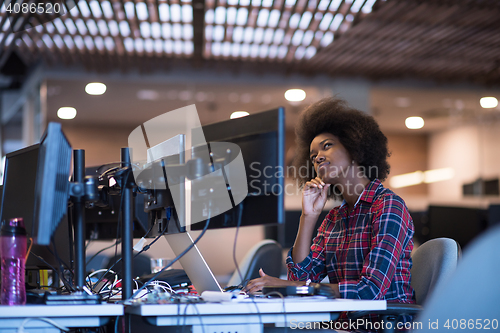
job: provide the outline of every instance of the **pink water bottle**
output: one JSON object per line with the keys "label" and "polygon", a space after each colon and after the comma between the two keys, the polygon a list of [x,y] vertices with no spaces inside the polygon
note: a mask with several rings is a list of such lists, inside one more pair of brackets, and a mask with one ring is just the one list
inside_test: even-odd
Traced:
{"label": "pink water bottle", "polygon": [[27,247],[27,243],[26,232],[22,218],[13,218],[8,223],[4,222],[0,230],[1,262],[1,285],[0,302],[4,305],[19,305],[26,304],[25,271],[25,262]]}

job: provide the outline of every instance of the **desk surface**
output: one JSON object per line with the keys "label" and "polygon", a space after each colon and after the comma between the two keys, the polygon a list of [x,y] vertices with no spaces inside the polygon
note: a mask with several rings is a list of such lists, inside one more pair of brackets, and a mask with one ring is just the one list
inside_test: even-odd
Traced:
{"label": "desk surface", "polygon": [[61,317],[83,317],[120,316],[124,314],[123,305],[117,304],[104,304],[86,305],[36,305],[32,304],[15,306],[0,305],[0,319],[9,318],[29,318],[44,317],[48,318]]}
{"label": "desk surface", "polygon": [[288,297],[285,299],[276,298],[268,299],[249,299],[216,303],[169,304],[151,304],[135,305],[127,307],[124,312],[142,316],[177,316],[179,312],[185,315],[227,315],[244,313],[249,314],[282,313],[289,313],[336,312],[351,311],[374,310],[386,310],[386,300],[361,300],[339,299],[329,299],[313,297],[300,297],[292,298]]}
{"label": "desk surface", "polygon": [[49,319],[58,324],[67,327],[99,327],[105,325],[111,317],[123,316],[124,312],[124,305],[114,304],[76,305],[30,305],[12,306],[0,305],[0,333],[7,333],[16,332],[18,328],[22,325],[31,332],[60,332],[54,326],[42,320],[37,320],[41,318]]}
{"label": "desk surface", "polygon": [[274,324],[274,327],[292,327],[292,323],[303,322],[326,322],[337,319],[340,312],[347,311],[376,310],[386,310],[386,301],[331,299],[312,297],[288,297],[284,299],[277,298],[269,299],[246,299],[242,301],[232,301],[217,303],[167,304],[149,304],[126,306],[125,312],[140,317],[150,324],[156,326],[170,326],[189,325],[193,327],[192,332],[197,333],[205,332],[205,328],[210,327],[210,332],[240,332],[253,333],[264,332],[264,324]]}

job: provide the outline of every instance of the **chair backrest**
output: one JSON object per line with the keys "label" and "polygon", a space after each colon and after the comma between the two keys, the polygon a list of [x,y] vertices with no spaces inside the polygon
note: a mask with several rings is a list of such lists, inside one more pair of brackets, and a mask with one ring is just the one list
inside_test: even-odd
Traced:
{"label": "chair backrest", "polygon": [[461,254],[461,250],[460,246],[455,240],[448,238],[437,238],[428,241],[419,246],[414,252],[412,256],[413,266],[411,270],[412,279],[411,284],[415,292],[416,300],[417,304],[422,305],[439,281],[447,278],[453,273],[456,268],[458,260]]}
{"label": "chair backrest", "polygon": [[94,256],[89,254],[86,258],[86,271],[89,272],[95,271],[104,268],[107,264],[109,260],[109,256],[105,254],[99,254]]}
{"label": "chair backrest", "polygon": [[[145,254],[141,254],[133,258],[133,269],[132,274],[134,278],[143,276],[151,273],[151,261],[150,257]],[[113,270],[116,272],[120,272],[118,275],[121,277],[123,273],[122,266],[122,259],[117,264],[117,261],[121,258],[121,254],[111,257],[106,264],[106,268],[113,266]]]}
{"label": "chair backrest", "polygon": [[447,324],[451,327],[463,328],[463,323],[467,324],[468,331],[483,331],[485,327],[491,331],[498,331],[500,316],[500,308],[499,304],[500,290],[496,281],[500,275],[500,225],[488,229],[464,248],[464,253],[455,271],[448,280],[440,282],[433,294],[429,298],[421,314],[415,320],[424,324],[417,332],[437,332],[436,328],[446,331],[443,327]]}
{"label": "chair backrest", "polygon": [[[253,279],[259,277],[259,269],[262,268],[267,275],[279,277],[281,273],[283,263],[282,254],[282,247],[278,242],[269,239],[265,239],[256,244],[248,251],[243,259],[239,264],[239,269],[244,280],[249,279]],[[242,281],[238,272],[236,269],[228,283],[228,286],[238,286]]]}

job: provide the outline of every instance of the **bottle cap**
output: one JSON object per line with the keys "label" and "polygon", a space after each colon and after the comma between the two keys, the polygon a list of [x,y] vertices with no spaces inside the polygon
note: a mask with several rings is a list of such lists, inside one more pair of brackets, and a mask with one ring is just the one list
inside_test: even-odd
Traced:
{"label": "bottle cap", "polygon": [[25,228],[24,222],[23,218],[14,218],[9,220],[9,225],[12,227],[20,227]]}
{"label": "bottle cap", "polygon": [[26,235],[26,231],[23,218],[12,218],[14,219],[10,219],[8,223],[4,221],[1,226],[0,233],[2,235],[10,236],[15,235]]}

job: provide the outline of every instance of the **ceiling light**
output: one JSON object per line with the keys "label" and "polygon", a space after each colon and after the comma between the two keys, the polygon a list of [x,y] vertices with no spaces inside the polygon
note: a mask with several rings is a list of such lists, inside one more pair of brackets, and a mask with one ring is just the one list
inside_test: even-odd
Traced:
{"label": "ceiling light", "polygon": [[61,119],[74,119],[76,116],[77,112],[75,108],[71,107],[61,107],[57,112],[57,116]]}
{"label": "ceiling light", "polygon": [[406,127],[410,129],[419,129],[423,127],[424,126],[424,122],[423,118],[419,117],[408,117],[407,119],[406,117],[405,123]]}
{"label": "ceiling light", "polygon": [[178,97],[180,100],[187,101],[191,100],[193,97],[193,93],[191,91],[187,90],[184,90],[179,92]]}
{"label": "ceiling light", "polygon": [[277,9],[273,9],[270,13],[269,19],[267,24],[269,27],[274,28],[278,25],[281,14],[281,12]]}
{"label": "ceiling light", "polygon": [[285,92],[285,97],[288,101],[293,102],[303,101],[305,99],[306,95],[305,91],[301,89],[290,89]]}
{"label": "ceiling light", "polygon": [[272,100],[272,96],[268,94],[263,94],[265,95],[262,95],[261,99],[262,103],[267,104],[269,104]]}
{"label": "ceiling light", "polygon": [[401,107],[409,107],[411,104],[411,102],[409,98],[405,97],[397,97],[396,99],[395,97],[395,102],[396,106]]}
{"label": "ceiling light", "polygon": [[451,179],[455,176],[454,169],[452,168],[440,168],[442,169],[438,169],[428,170],[424,172],[424,182],[426,183],[430,183],[442,181]]}
{"label": "ceiling light", "polygon": [[186,23],[188,23],[192,22],[193,17],[193,9],[191,5],[182,5],[182,21]]}
{"label": "ceiling light", "polygon": [[482,108],[494,108],[498,106],[498,102],[497,98],[493,97],[482,97],[480,100],[480,104]]}
{"label": "ceiling light", "polygon": [[[165,22],[169,21],[170,16],[169,5],[165,3],[161,3],[163,4],[159,4],[158,9],[159,14],[160,18],[161,21]],[[207,13],[206,15],[208,15],[208,10]]]}
{"label": "ceiling light", "polygon": [[141,100],[156,100],[159,98],[159,94],[157,91],[151,90],[139,90],[137,93],[137,98]]}
{"label": "ceiling light", "polygon": [[335,31],[337,31],[339,27],[342,22],[343,18],[343,15],[341,13],[337,13],[339,14],[336,14],[330,26],[330,30]]}
{"label": "ceiling light", "polygon": [[[246,25],[248,18],[248,11],[246,8],[242,7],[238,9],[238,13],[236,19],[236,21],[237,25],[241,26]],[[241,7],[241,4],[240,5]]]}
{"label": "ceiling light", "polygon": [[233,112],[230,116],[230,119],[234,119],[244,117],[249,115],[249,113],[245,111],[237,111]]}
{"label": "ceiling light", "polygon": [[392,188],[399,188],[416,185],[423,183],[432,183],[451,179],[454,177],[455,173],[453,168],[442,168],[440,169],[436,169],[424,171],[417,171],[410,173],[394,176],[390,179],[389,183]]}
{"label": "ceiling light", "polygon": [[252,99],[252,95],[249,93],[245,93],[240,96],[240,98],[241,102],[246,103],[250,103]]}
{"label": "ceiling light", "polygon": [[234,103],[239,101],[239,96],[238,94],[233,92],[228,95],[228,99],[229,101]]}
{"label": "ceiling light", "polygon": [[93,82],[86,85],[85,90],[88,94],[93,95],[101,95],[105,93],[106,89],[106,85],[102,83],[97,82]]}
{"label": "ceiling light", "polygon": [[376,0],[368,0],[365,4],[362,9],[362,12],[366,14],[371,12],[372,10],[372,8]]}
{"label": "ceiling light", "polygon": [[393,188],[398,188],[410,186],[419,184],[423,182],[424,180],[424,173],[421,171],[417,171],[415,172],[393,176],[390,180],[390,186]]}
{"label": "ceiling light", "polygon": [[204,92],[200,92],[202,91],[195,93],[195,99],[198,101],[202,102],[206,100],[207,100],[208,94]]}

